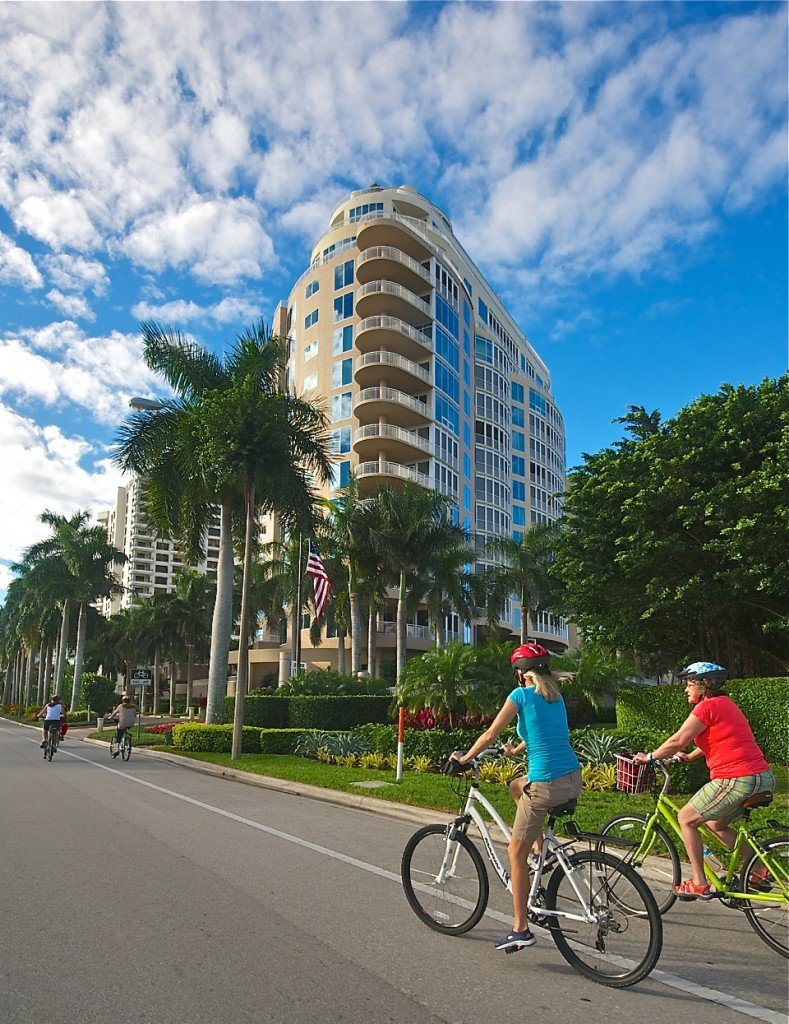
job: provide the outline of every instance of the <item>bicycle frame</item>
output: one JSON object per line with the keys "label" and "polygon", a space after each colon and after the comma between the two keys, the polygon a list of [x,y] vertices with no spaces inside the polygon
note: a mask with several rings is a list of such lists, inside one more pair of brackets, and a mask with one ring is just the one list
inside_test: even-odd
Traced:
{"label": "bicycle frame", "polygon": [[[533,873],[527,906],[528,910],[546,917],[560,917],[592,924],[599,920],[599,915],[592,912],[588,901],[576,882],[576,870],[570,863],[564,851],[564,846],[572,845],[572,841],[562,844],[554,836],[551,818],[546,826],[537,869]],[[512,892],[510,874],[501,863],[494,847],[487,821],[483,817],[477,805],[481,806],[488,814],[507,844],[511,839],[511,832],[492,804],[479,790],[478,765],[474,764],[475,776],[471,784],[462,814],[453,822],[448,835],[448,842],[442,863],[436,878],[437,884],[443,884],[447,876],[455,872],[460,847],[453,840],[458,830],[466,828],[472,820],[480,833],[488,859],[500,880],[510,893]],[[549,910],[535,902],[541,886],[543,870],[549,852],[555,856],[558,862],[557,868],[563,870],[585,912],[584,916],[566,911]]]}
{"label": "bicycle frame", "polygon": [[[728,853],[728,864],[725,876],[721,879],[705,861],[704,866],[705,875],[711,885],[723,898],[746,900],[751,902],[776,903],[775,894],[754,892],[745,893],[731,887],[748,847],[753,850],[781,887],[783,900],[789,902],[789,884],[781,878],[779,862],[766,851],[748,829],[744,821],[737,824],[737,837],[734,848]],[[671,776],[661,762],[655,762],[664,774],[665,779],[652,813],[647,817],[643,839],[636,853],[642,856],[648,855],[654,843],[654,826],[659,822],[665,823],[683,841],[682,833],[678,818],[681,807],[666,794]],[[703,822],[698,829],[704,839],[718,839]]]}

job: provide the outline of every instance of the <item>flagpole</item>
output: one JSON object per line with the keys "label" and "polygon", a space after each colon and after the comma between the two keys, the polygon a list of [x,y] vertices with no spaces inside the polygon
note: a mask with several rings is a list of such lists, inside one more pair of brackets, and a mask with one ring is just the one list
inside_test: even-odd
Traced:
{"label": "flagpole", "polygon": [[297,610],[293,642],[293,649],[294,663],[292,669],[291,676],[293,676],[299,671],[301,659],[301,628],[302,606],[302,586],[303,570],[302,566],[303,556],[302,550],[303,546],[303,534],[299,529],[298,560],[297,589],[296,598]]}

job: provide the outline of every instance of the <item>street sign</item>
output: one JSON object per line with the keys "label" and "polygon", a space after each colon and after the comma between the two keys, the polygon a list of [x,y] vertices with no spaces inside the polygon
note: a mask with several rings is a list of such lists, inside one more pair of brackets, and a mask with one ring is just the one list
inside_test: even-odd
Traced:
{"label": "street sign", "polygon": [[152,686],[152,671],[149,669],[141,668],[131,669],[130,677],[132,686],[139,686],[145,688]]}

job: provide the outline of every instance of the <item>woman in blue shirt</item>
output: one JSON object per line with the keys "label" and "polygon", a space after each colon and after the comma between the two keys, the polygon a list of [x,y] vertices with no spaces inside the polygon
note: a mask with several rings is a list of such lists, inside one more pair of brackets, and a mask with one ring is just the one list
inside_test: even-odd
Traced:
{"label": "woman in blue shirt", "polygon": [[517,803],[516,816],[508,849],[514,912],[513,930],[495,944],[495,948],[510,952],[533,945],[537,941],[529,928],[527,910],[530,881],[528,857],[534,843],[540,836],[548,809],[578,797],[582,789],[580,764],[570,745],[567,715],[557,680],[550,671],[550,653],[538,643],[527,643],[515,649],[510,659],[517,683],[491,725],[466,752],[456,751],[451,758],[465,764],[484,749],[494,744],[503,730],[517,714],[517,731],[521,741],[518,745],[504,744],[503,751],[510,756],[528,750],[528,779],[514,782],[509,789]]}

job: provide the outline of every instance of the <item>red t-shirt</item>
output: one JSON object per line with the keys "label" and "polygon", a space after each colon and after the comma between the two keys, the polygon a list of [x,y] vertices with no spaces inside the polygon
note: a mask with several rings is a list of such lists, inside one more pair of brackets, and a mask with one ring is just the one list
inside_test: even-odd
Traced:
{"label": "red t-shirt", "polygon": [[690,712],[707,727],[695,738],[696,745],[703,751],[712,779],[726,779],[759,774],[769,769],[769,765],[755,740],[748,722],[740,708],[727,696],[721,695],[704,699]]}

